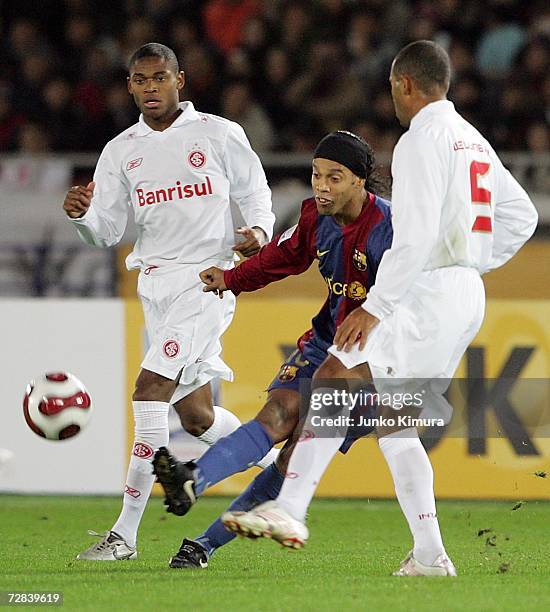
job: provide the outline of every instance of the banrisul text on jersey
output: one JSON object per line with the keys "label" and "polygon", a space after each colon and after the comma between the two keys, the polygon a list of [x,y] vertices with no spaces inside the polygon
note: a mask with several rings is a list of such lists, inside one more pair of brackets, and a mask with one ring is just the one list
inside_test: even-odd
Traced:
{"label": "banrisul text on jersey", "polygon": [[208,176],[203,183],[183,184],[179,181],[176,181],[175,185],[170,187],[147,191],[141,188],[136,188],[136,205],[142,206],[162,203],[209,195],[213,195],[212,185]]}

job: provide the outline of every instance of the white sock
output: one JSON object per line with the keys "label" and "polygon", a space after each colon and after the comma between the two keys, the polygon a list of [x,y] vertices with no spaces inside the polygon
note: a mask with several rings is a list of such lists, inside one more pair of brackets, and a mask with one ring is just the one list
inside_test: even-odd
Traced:
{"label": "white sock", "polygon": [[230,411],[220,406],[213,406],[214,412],[214,420],[212,426],[196,438],[211,446],[214,444],[220,439],[230,434],[241,426],[241,422],[237,416]]}
{"label": "white sock", "polygon": [[[345,432],[337,429],[326,428],[322,429],[313,427],[310,419],[316,414],[315,410],[310,406],[307,419],[303,426],[302,433],[291,455],[283,484],[277,500],[278,505],[288,512],[295,519],[304,523],[308,508],[322,476],[344,440]],[[327,393],[331,397],[334,393],[334,389],[328,388],[317,388],[315,391],[317,396]],[[315,437],[316,433],[321,433],[325,437]],[[325,417],[329,415],[322,413]]]}
{"label": "white sock", "polygon": [[398,501],[409,525],[414,541],[414,556],[417,560],[426,565],[432,565],[437,557],[445,551],[442,540],[436,512],[435,500],[433,488],[433,470],[427,454],[418,437],[416,428],[408,428],[379,439],[379,446],[386,460],[392,475]]}
{"label": "white sock", "polygon": [[135,425],[134,445],[128,469],[122,510],[112,530],[121,536],[131,546],[135,546],[138,528],[150,494],[155,478],[152,472],[152,459],[156,450],[161,446],[167,446],[169,437],[168,420],[169,403],[152,401],[133,401],[133,406]]}
{"label": "white sock", "polygon": [[[211,446],[221,438],[230,434],[241,426],[241,422],[237,416],[230,411],[220,406],[214,406],[214,420],[209,429],[196,438]],[[273,448],[268,452],[266,456],[257,463],[258,467],[264,468],[268,466],[276,460],[280,450]]]}
{"label": "white sock", "polygon": [[304,523],[307,511],[321,478],[329,464],[343,442],[344,438],[328,438],[305,438],[297,442],[290,459],[281,491],[277,499],[277,504],[285,510],[294,518]]}
{"label": "white sock", "polygon": [[259,468],[264,469],[276,461],[281,449],[273,448],[260,460],[256,464]]}

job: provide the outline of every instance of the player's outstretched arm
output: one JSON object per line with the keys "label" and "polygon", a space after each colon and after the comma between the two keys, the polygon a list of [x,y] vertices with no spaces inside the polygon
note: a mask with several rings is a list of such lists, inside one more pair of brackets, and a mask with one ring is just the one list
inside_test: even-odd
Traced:
{"label": "player's outstretched arm", "polygon": [[80,186],[73,186],[68,191],[63,204],[63,209],[69,217],[73,219],[82,217],[88,210],[92,199],[95,186],[95,184],[92,180],[86,187]]}
{"label": "player's outstretched arm", "polygon": [[202,288],[204,292],[213,292],[221,298],[223,298],[223,292],[228,290],[224,280],[224,270],[216,267],[211,267],[199,273],[201,281],[206,285]]}
{"label": "player's outstretched arm", "polygon": [[243,292],[251,292],[260,289],[273,282],[304,272],[315,259],[315,233],[317,225],[317,212],[313,200],[308,200],[303,203],[299,223],[276,237],[264,246],[255,254],[235,268],[224,271],[223,276],[224,289],[217,285],[217,275],[207,283],[205,274],[213,269],[206,270],[200,275],[202,280],[211,288],[206,290],[215,292],[229,289],[236,296]]}

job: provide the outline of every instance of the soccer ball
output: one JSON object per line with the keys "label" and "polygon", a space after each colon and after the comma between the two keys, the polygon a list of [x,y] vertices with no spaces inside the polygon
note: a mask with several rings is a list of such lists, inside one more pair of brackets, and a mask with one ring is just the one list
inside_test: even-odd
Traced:
{"label": "soccer ball", "polygon": [[27,424],[33,432],[42,437],[52,440],[63,440],[75,436],[86,426],[90,418],[92,410],[92,404],[90,396],[81,381],[70,373],[59,372],[46,374],[32,381],[27,387],[23,403],[23,412]]}

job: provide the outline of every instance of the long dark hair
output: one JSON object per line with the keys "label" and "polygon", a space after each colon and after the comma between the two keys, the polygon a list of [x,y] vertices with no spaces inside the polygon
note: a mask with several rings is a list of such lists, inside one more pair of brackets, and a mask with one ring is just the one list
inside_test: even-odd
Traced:
{"label": "long dark hair", "polygon": [[389,178],[383,175],[380,170],[380,166],[377,165],[373,149],[366,140],[358,136],[357,137],[364,143],[366,150],[366,178],[365,189],[370,192],[381,197],[388,198],[391,192]]}

